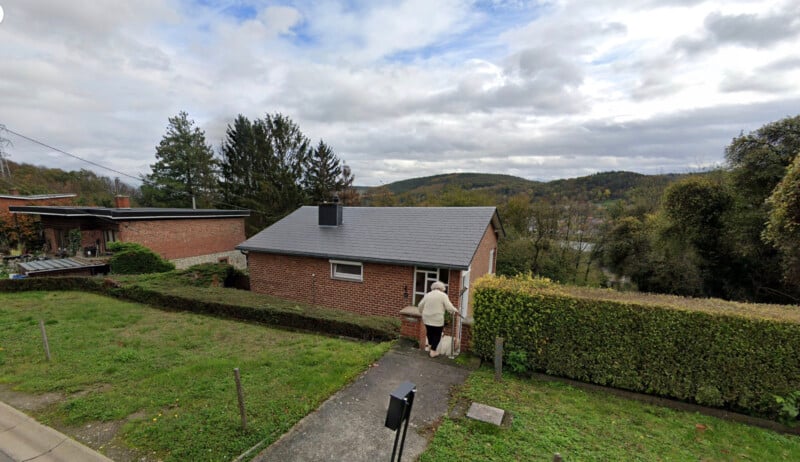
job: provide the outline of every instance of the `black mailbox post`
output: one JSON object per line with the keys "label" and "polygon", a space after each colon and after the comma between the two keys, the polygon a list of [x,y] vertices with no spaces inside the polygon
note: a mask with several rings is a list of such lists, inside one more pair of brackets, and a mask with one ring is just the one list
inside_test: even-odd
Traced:
{"label": "black mailbox post", "polygon": [[[390,395],[390,399],[386,417],[385,426],[392,430],[396,431],[396,435],[393,448],[391,460],[392,462],[401,460],[405,440],[412,407],[416,390],[416,385],[407,380],[397,387]],[[397,459],[395,459],[395,454],[397,450],[397,444],[400,437],[400,427],[403,426],[403,434]]]}

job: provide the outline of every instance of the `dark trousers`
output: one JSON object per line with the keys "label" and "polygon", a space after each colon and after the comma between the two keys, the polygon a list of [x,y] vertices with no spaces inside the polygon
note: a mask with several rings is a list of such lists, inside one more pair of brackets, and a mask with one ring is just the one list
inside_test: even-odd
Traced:
{"label": "dark trousers", "polygon": [[433,351],[437,349],[441,339],[444,326],[437,326],[425,325],[428,343]]}

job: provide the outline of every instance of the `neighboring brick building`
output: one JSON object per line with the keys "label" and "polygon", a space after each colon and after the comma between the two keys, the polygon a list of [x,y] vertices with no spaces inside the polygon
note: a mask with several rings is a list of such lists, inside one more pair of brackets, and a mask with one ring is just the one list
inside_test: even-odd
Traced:
{"label": "neighboring brick building", "polygon": [[[470,324],[471,300],[469,289],[473,281],[487,273],[494,273],[498,238],[504,233],[495,207],[343,207],[338,204],[325,204],[318,207],[303,207],[236,247],[247,253],[251,290],[293,300],[370,315],[397,317],[403,319],[403,335],[419,338],[422,328],[414,309],[403,308],[416,305],[435,280],[447,283],[449,298]],[[457,333],[465,342],[469,334],[460,335],[463,326],[458,324]]]}
{"label": "neighboring brick building", "polygon": [[11,195],[0,195],[0,212],[8,212],[10,206],[23,206],[27,205],[32,206],[54,206],[59,205],[63,206],[73,204],[76,194],[50,194],[28,195],[21,195],[16,191],[12,191]]}
{"label": "neighboring brick building", "polygon": [[12,213],[37,215],[41,217],[45,238],[52,253],[68,246],[67,236],[71,229],[80,229],[84,256],[93,256],[105,254],[107,244],[115,241],[140,243],[166,259],[173,261],[179,269],[198,263],[224,261],[241,268],[245,268],[245,258],[234,247],[245,238],[244,218],[249,216],[249,211],[232,210],[156,208],[130,208],[128,197],[117,197],[117,208],[91,207],[55,207],[15,206],[9,207]]}

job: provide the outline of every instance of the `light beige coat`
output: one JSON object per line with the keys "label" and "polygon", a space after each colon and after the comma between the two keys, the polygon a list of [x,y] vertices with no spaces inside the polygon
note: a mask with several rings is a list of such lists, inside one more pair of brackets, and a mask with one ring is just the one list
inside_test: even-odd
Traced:
{"label": "light beige coat", "polygon": [[444,314],[446,310],[452,313],[458,313],[457,309],[453,306],[449,299],[448,295],[441,291],[437,290],[432,290],[425,295],[418,305],[422,318],[424,324],[432,326],[444,326]]}

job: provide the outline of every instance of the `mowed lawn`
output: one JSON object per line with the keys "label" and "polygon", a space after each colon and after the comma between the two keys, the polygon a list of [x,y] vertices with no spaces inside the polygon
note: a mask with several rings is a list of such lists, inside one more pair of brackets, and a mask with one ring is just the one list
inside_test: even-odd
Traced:
{"label": "mowed lawn", "polygon": [[[355,341],[287,331],[182,312],[168,312],[100,296],[75,292],[31,292],[16,294],[0,294],[0,383],[19,391],[33,393],[56,392],[64,394],[64,400],[34,414],[39,421],[59,427],[84,425],[91,422],[127,419],[116,440],[149,458],[180,461],[231,460],[265,438],[271,443],[386,352],[390,345]],[[241,431],[233,369],[240,368],[247,409],[248,429]],[[53,361],[45,361],[38,320],[45,320]]]}
{"label": "mowed lawn", "polygon": [[629,400],[602,392],[584,391],[564,384],[534,380],[523,380],[507,375],[500,386],[493,379],[493,371],[483,368],[473,373],[457,397],[467,402],[475,401],[504,409],[513,413],[513,422],[509,428],[501,428],[468,419],[445,419],[437,431],[432,443],[419,460],[423,462],[458,461],[552,461],[554,453],[560,453],[566,461],[800,461],[800,437],[783,435],[772,431],[689,412],[679,411]]}

